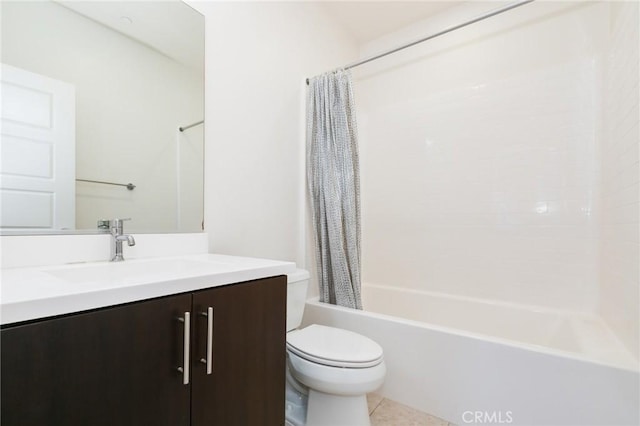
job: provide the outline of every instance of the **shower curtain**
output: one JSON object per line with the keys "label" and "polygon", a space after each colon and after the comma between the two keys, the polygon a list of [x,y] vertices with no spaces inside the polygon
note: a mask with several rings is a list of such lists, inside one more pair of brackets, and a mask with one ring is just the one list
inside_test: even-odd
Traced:
{"label": "shower curtain", "polygon": [[340,70],[310,79],[307,97],[307,174],[313,225],[320,292],[320,301],[362,310],[360,273],[361,255],[360,206],[359,169],[356,122],[350,72]]}

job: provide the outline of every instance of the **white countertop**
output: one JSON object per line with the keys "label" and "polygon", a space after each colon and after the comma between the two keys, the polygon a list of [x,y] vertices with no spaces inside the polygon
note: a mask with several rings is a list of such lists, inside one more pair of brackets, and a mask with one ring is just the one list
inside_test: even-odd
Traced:
{"label": "white countertop", "polygon": [[121,262],[94,262],[53,266],[14,268],[2,269],[0,287],[0,324],[7,324],[104,307],[251,280],[286,274],[295,271],[295,263],[262,259],[210,254],[191,255],[128,260]]}

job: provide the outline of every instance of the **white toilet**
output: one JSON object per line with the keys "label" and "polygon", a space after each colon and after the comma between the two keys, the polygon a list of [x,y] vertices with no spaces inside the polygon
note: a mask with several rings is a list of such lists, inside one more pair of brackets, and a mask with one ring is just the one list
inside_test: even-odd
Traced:
{"label": "white toilet", "polygon": [[298,330],[302,320],[310,274],[305,269],[288,274],[287,315],[287,369],[286,424],[292,426],[317,426],[321,425],[332,426],[370,426],[366,394],[375,390],[382,385],[386,372],[382,349],[376,342],[362,335],[342,329],[314,324]]}

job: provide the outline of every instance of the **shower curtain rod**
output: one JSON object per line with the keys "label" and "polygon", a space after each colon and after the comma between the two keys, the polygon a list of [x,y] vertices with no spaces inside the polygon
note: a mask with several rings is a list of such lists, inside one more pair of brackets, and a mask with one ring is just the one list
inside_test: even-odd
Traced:
{"label": "shower curtain rod", "polygon": [[183,127],[179,127],[179,131],[182,132],[183,132],[188,129],[204,123],[204,120],[202,120],[197,122]]}
{"label": "shower curtain rod", "polygon": [[[438,32],[393,49],[372,56],[365,59],[361,60],[345,65],[343,69],[347,70],[367,63],[408,48],[434,38],[483,20],[494,16],[534,1],[534,0],[522,0],[491,11],[465,22],[447,28]],[[309,83],[309,77],[306,80],[307,86]]]}

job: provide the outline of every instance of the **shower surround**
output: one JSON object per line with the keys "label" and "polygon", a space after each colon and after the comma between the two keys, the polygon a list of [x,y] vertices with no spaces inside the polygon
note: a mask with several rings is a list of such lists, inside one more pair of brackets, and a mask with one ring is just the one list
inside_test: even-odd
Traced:
{"label": "shower surround", "polygon": [[[363,313],[309,301],[304,322],[341,326],[369,336],[382,344],[389,369],[383,395],[462,425],[465,411],[511,412],[514,424],[637,424],[638,418],[638,220],[639,167],[638,158],[638,4],[634,2],[535,2],[353,70],[359,125],[362,175]],[[487,3],[465,4],[363,46],[362,57],[397,46],[485,12]]]}
{"label": "shower surround", "polygon": [[[363,283],[582,313],[601,313],[632,355],[638,357],[637,340],[638,295],[638,3],[606,3],[535,2],[373,64],[356,72],[354,85],[360,123],[363,219]],[[367,46],[371,50],[381,49],[418,29],[413,27]],[[429,21],[433,27],[458,17],[442,14],[440,22]]]}

